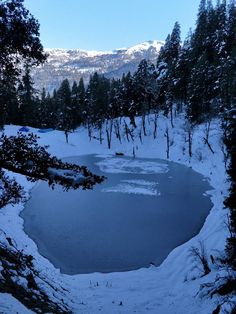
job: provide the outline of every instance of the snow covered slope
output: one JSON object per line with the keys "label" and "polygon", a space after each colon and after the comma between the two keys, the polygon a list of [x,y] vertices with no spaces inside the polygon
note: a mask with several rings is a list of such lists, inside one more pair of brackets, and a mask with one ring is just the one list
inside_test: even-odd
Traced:
{"label": "snow covered slope", "polygon": [[[58,131],[42,134],[37,133],[36,129],[29,128],[40,136],[40,144],[50,144],[49,151],[59,157],[66,157],[93,153],[100,154],[109,161],[109,155],[119,152],[132,156],[134,149],[137,157],[161,158],[166,159],[166,139],[165,134],[167,126],[169,128],[170,142],[170,159],[190,167],[204,175],[213,188],[209,193],[212,201],[213,207],[200,232],[197,236],[172,251],[160,267],[152,267],[129,272],[102,274],[98,273],[74,276],[62,275],[59,270],[54,268],[52,264],[38,253],[37,246],[23,231],[23,220],[18,215],[23,208],[23,204],[14,207],[8,206],[0,211],[1,228],[16,241],[18,248],[35,257],[35,265],[47,275],[53,284],[63,285],[68,291],[63,297],[65,303],[69,304],[74,313],[93,314],[117,314],[142,313],[159,314],[210,314],[219,303],[224,303],[223,299],[215,295],[211,298],[200,291],[201,284],[213,282],[219,274],[219,267],[211,262],[210,255],[217,259],[224,250],[225,242],[228,232],[226,223],[228,211],[224,207],[223,202],[227,194],[228,184],[225,170],[224,161],[220,139],[221,139],[220,120],[212,121],[209,138],[214,155],[203,141],[206,126],[204,124],[196,127],[193,136],[193,157],[189,158],[187,151],[188,145],[186,138],[186,127],[183,117],[179,116],[174,119],[174,128],[171,128],[169,119],[160,115],[158,122],[157,138],[153,140],[153,116],[148,117],[147,136],[140,141],[139,132],[142,123],[141,119],[137,119],[138,130],[134,132],[134,141],[127,142],[125,135],[121,138],[121,143],[113,137],[110,151],[105,140],[101,146],[96,137],[88,140],[87,130],[80,128],[74,133],[69,135],[69,144],[66,143],[64,133]],[[199,247],[199,240],[204,244],[211,271],[207,276],[202,277],[202,269],[200,264],[191,253],[191,247]],[[24,185],[28,192],[34,184],[28,182],[21,176],[17,176],[18,180]],[[19,127],[11,126],[6,126],[6,134],[16,134]],[[4,296],[0,294],[0,313],[7,313],[3,305]],[[220,313],[228,313],[225,303]]]}
{"label": "snow covered slope", "polygon": [[158,54],[163,44],[163,42],[155,40],[156,41],[148,41],[130,48],[124,48],[111,51],[87,51],[76,49],[77,50],[54,49],[44,49],[48,54],[48,60],[45,65],[39,67],[32,72],[37,89],[41,89],[44,87],[51,91],[55,88],[57,88],[63,79],[68,78],[71,82],[78,81],[82,76],[87,83],[90,75],[96,71],[105,75],[108,77],[121,77],[123,73],[127,73],[129,71],[134,72],[136,69],[140,61],[145,58],[155,62]]}
{"label": "snow covered slope", "polygon": [[33,312],[24,307],[19,301],[14,298],[9,294],[5,293],[0,293],[0,313],[3,314],[18,314],[16,313],[23,314],[32,314]]}

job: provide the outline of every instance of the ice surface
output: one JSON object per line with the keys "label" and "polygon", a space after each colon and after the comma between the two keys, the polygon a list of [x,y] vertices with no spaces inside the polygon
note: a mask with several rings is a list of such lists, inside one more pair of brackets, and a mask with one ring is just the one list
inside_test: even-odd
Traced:
{"label": "ice surface", "polygon": [[97,164],[103,172],[108,173],[121,173],[146,174],[150,174],[167,173],[168,171],[168,165],[153,161],[142,161],[134,159],[119,158],[115,158],[113,157],[111,158],[107,158],[97,163]]}
{"label": "ice surface", "polygon": [[157,190],[157,183],[143,180],[121,180],[121,183],[115,186],[103,189],[102,192],[111,192],[115,193],[115,192],[131,194],[136,194],[154,196],[159,196],[161,195],[160,191]]}

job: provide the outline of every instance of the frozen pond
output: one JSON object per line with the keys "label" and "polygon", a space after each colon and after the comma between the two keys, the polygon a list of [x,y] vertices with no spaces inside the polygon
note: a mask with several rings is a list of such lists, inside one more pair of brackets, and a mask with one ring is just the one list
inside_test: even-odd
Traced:
{"label": "frozen pond", "polygon": [[65,160],[85,165],[95,173],[105,175],[108,179],[103,183],[96,186],[93,191],[75,191],[65,192],[58,186],[52,191],[45,182],[39,183],[32,191],[31,199],[27,203],[23,213],[25,231],[36,243],[41,254],[47,258],[64,273],[69,274],[122,271],[137,269],[143,267],[147,267],[152,263],[159,265],[174,248],[185,242],[198,233],[212,205],[209,197],[205,193],[212,188],[203,177],[189,168],[176,163],[155,159],[145,159],[121,157],[106,157],[91,155],[69,158]]}

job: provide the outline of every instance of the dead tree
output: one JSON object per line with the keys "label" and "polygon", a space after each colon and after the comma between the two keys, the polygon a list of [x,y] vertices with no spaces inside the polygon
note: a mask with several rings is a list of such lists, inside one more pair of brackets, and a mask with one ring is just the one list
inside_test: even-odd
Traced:
{"label": "dead tree", "polygon": [[135,148],[134,146],[133,148],[133,158],[135,158],[136,157]]}
{"label": "dead tree", "polygon": [[130,115],[130,124],[135,128],[136,128],[135,115]]}
{"label": "dead tree", "polygon": [[66,143],[68,144],[68,135],[69,131],[67,130],[64,131],[66,139]]}
{"label": "dead tree", "polygon": [[166,138],[166,144],[167,146],[166,151],[167,155],[167,159],[169,159],[170,144],[169,130],[168,127],[166,127],[165,134],[164,134]]}
{"label": "dead tree", "polygon": [[205,135],[204,140],[203,138],[205,145],[206,143],[208,147],[213,154],[214,154],[214,152],[209,142],[210,127],[211,125],[211,119],[209,119],[206,124],[205,129]]}
{"label": "dead tree", "polygon": [[158,115],[159,114],[155,113],[154,118],[154,127],[153,136],[155,140],[157,136],[157,127]]}
{"label": "dead tree", "polygon": [[170,115],[171,127],[174,128],[173,119],[173,106],[171,103],[170,108]]}
{"label": "dead tree", "polygon": [[118,139],[120,143],[122,143],[121,140],[120,129],[120,125],[118,120],[116,118],[114,125],[115,132],[116,136]]}
{"label": "dead tree", "polygon": [[110,150],[111,146],[112,133],[113,125],[113,120],[111,119],[109,120],[110,124],[109,122],[109,128],[108,126],[108,122],[107,120],[106,127],[106,131],[107,139],[108,147]]}
{"label": "dead tree", "polygon": [[129,129],[126,122],[124,120],[125,132],[126,138],[129,143]]}
{"label": "dead tree", "polygon": [[142,145],[142,133],[141,128],[139,132],[139,138]]}
{"label": "dead tree", "polygon": [[185,124],[185,129],[187,133],[188,150],[189,156],[191,159],[192,155],[192,145],[193,141],[194,127],[191,123],[187,121],[186,126]]}
{"label": "dead tree", "polygon": [[192,246],[190,249],[191,254],[195,257],[198,262],[200,262],[201,265],[203,270],[203,277],[211,272],[211,270],[209,266],[208,260],[205,248],[203,241],[199,241],[199,243],[198,247]]}
{"label": "dead tree", "polygon": [[128,143],[129,141],[129,136],[133,142],[134,141],[134,137],[131,130],[129,128],[126,122],[127,121],[124,121],[125,127],[125,132]]}
{"label": "dead tree", "polygon": [[167,97],[167,107],[170,114],[170,119],[172,129],[174,127],[173,120],[173,98],[171,94],[172,93],[167,92],[166,99]]}
{"label": "dead tree", "polygon": [[100,124],[99,127],[99,141],[101,145],[103,140],[102,133],[102,124]]}
{"label": "dead tree", "polygon": [[220,147],[223,154],[224,160],[224,164],[226,169],[227,167],[227,165],[229,157],[229,152],[226,147],[224,143],[224,141],[221,137],[220,142]]}
{"label": "dead tree", "polygon": [[92,138],[92,129],[90,124],[88,121],[87,126],[89,140],[90,142]]}
{"label": "dead tree", "polygon": [[146,113],[142,114],[142,124],[143,132],[144,136],[147,136],[146,131],[146,118],[145,114]]}

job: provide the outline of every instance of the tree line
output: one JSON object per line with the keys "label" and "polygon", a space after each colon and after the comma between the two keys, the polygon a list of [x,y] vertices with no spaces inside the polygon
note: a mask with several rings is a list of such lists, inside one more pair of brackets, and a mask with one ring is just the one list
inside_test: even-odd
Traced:
{"label": "tree line", "polygon": [[195,31],[190,31],[185,41],[181,45],[181,35],[179,23],[175,23],[172,33],[167,38],[161,50],[155,65],[147,60],[142,60],[134,74],[128,73],[123,75],[121,79],[109,79],[96,73],[91,76],[88,86],[84,85],[83,79],[70,85],[67,79],[62,82],[60,87],[51,95],[44,89],[40,95],[35,91],[30,74],[29,66],[27,64],[21,81],[17,87],[9,81],[1,87],[2,93],[0,107],[2,124],[10,123],[40,127],[50,127],[65,130],[73,130],[81,124],[91,124],[97,126],[101,125],[104,120],[122,116],[130,117],[131,124],[135,126],[135,117],[163,110],[172,117],[174,109],[180,110],[185,106],[187,119],[192,123],[199,123],[219,114],[223,114],[234,105],[236,94],[235,88],[236,52],[236,10],[234,0],[227,4],[226,0],[220,1],[214,7],[211,1],[201,0]]}

